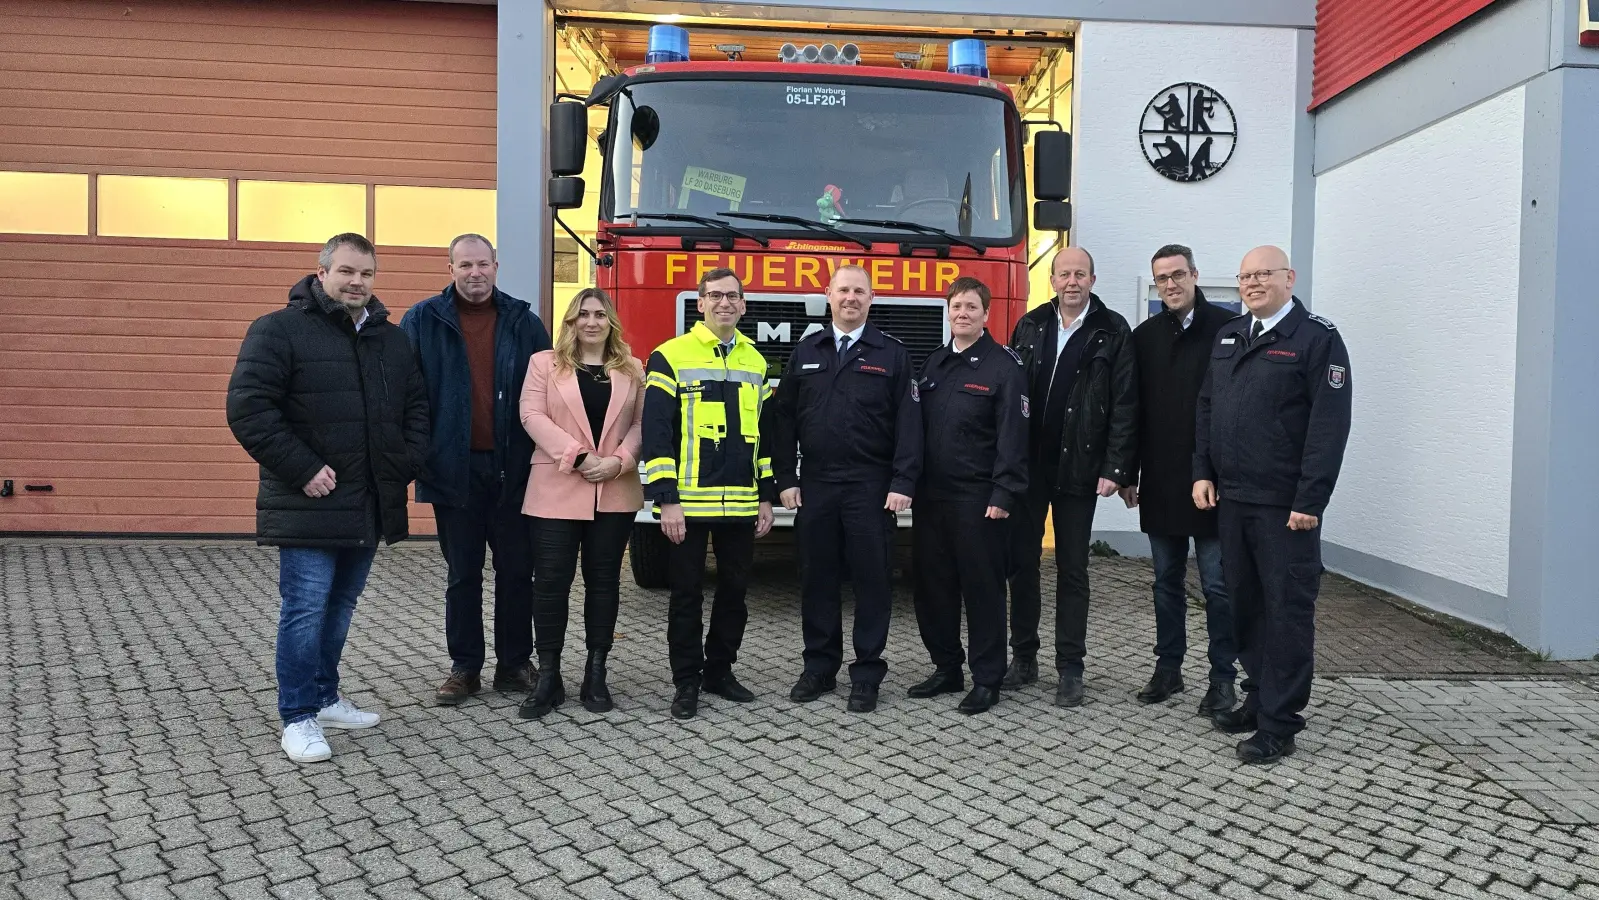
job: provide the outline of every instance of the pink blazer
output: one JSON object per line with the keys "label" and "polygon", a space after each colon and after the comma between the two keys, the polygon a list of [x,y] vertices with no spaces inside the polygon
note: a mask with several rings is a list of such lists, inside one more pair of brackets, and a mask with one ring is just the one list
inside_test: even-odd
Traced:
{"label": "pink blazer", "polygon": [[[519,402],[520,420],[536,445],[522,512],[527,515],[552,519],[593,520],[595,512],[635,512],[643,507],[643,493],[637,470],[642,437],[643,381],[618,372],[612,374],[612,391],[600,436],[592,436],[575,374],[556,375],[554,351],[546,350],[533,355]],[[585,452],[620,458],[623,469],[617,478],[596,484],[588,482],[572,467],[576,456]],[[641,362],[633,360],[639,371],[644,371]]]}

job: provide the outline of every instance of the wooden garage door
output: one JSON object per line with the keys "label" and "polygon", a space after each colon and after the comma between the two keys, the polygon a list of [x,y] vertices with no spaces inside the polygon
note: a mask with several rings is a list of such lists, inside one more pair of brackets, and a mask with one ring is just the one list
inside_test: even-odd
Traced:
{"label": "wooden garage door", "polygon": [[[441,237],[449,224],[493,234],[495,15],[493,7],[400,2],[59,2],[0,0],[0,233],[0,437],[0,478],[11,481],[13,496],[0,498],[0,532],[165,533],[252,533],[256,467],[233,441],[224,417],[225,385],[249,321],[284,304],[289,285],[313,270],[319,242],[338,230],[360,230],[379,241],[378,294],[395,315],[448,283]],[[432,531],[424,512],[414,531]]]}

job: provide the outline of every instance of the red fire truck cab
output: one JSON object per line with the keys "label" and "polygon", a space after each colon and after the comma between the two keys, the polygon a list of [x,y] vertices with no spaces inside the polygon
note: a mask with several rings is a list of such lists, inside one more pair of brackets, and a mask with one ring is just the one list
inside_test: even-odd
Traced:
{"label": "red fire truck cab", "polygon": [[[988,78],[980,41],[958,41],[951,49],[951,73],[821,62],[687,62],[687,35],[672,26],[655,26],[649,63],[601,80],[587,98],[560,100],[551,107],[549,203],[557,210],[581,206],[588,107],[609,105],[608,123],[602,135],[595,279],[615,300],[629,342],[640,357],[697,322],[697,283],[714,267],[731,267],[745,284],[747,311],[739,329],[755,341],[778,380],[796,341],[830,325],[824,290],[837,266],[853,263],[867,270],[875,294],[869,320],[909,346],[917,366],[948,337],[942,294],[960,275],[980,278],[993,293],[989,330],[1003,341],[1027,306],[1028,232],[1023,122],[1008,86]],[[1034,228],[1061,232],[1069,226],[1069,137],[1057,127],[1035,134]],[[635,579],[644,587],[664,586],[665,545],[652,509],[640,513],[630,552]],[[850,60],[848,44],[843,53],[783,54]],[[778,527],[790,526],[793,518],[779,510]]]}

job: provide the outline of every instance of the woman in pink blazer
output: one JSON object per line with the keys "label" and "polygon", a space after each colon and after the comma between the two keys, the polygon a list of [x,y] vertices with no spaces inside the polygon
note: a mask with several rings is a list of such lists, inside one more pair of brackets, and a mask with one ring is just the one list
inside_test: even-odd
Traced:
{"label": "woman in pink blazer", "polygon": [[581,704],[591,712],[608,712],[613,705],[606,683],[606,660],[618,615],[621,562],[636,513],[644,504],[637,468],[641,442],[643,365],[632,357],[611,299],[602,289],[581,290],[568,306],[553,349],[533,355],[520,400],[520,419],[536,445],[522,513],[532,517],[533,618],[539,669],[536,686],[518,710],[522,718],[540,718],[566,700],[559,666],[568,617],[568,599],[580,554],[585,585],[584,612],[588,657],[580,692]]}

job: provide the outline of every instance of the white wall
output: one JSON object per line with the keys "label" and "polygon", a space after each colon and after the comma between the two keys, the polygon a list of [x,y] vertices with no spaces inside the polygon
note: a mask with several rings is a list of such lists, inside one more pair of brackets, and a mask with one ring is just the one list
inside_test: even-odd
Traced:
{"label": "white wall", "polygon": [[[1138,320],[1138,279],[1150,276],[1149,256],[1163,244],[1177,242],[1192,247],[1203,276],[1232,277],[1245,252],[1260,244],[1277,244],[1290,252],[1296,105],[1297,31],[1283,29],[1086,22],[1078,34],[1074,94],[1074,242],[1095,255],[1099,297],[1136,326]],[[1158,175],[1146,161],[1137,136],[1145,106],[1163,87],[1190,80],[1215,88],[1232,106],[1240,136],[1228,165],[1204,182],[1178,183]],[[1102,502],[1095,521],[1096,531],[1138,531],[1137,514],[1114,499]]]}
{"label": "white wall", "polygon": [[1336,322],[1349,347],[1355,408],[1346,462],[1324,525],[1324,540],[1501,596],[1507,595],[1525,91],[1518,87],[1320,175],[1317,181],[1315,243],[1316,311]]}

